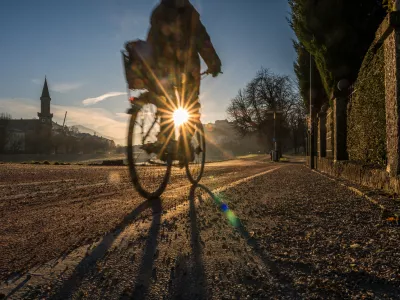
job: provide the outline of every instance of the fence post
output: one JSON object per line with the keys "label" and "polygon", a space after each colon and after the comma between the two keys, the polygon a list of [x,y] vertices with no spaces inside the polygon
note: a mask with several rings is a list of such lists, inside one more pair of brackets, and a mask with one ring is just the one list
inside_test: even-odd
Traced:
{"label": "fence post", "polygon": [[318,114],[318,139],[319,143],[318,146],[318,158],[326,157],[326,137],[327,139],[326,132],[327,134],[326,125],[326,115],[327,107],[325,104],[321,109],[321,110]]}
{"label": "fence post", "polygon": [[348,160],[347,147],[347,94],[342,92],[335,92],[334,106],[333,104],[334,124],[334,161],[341,160]]}
{"label": "fence post", "polygon": [[391,176],[397,176],[400,172],[400,161],[399,157],[400,153],[400,72],[400,12],[391,12],[387,17],[380,27],[377,38],[383,39],[385,62],[385,96],[386,118],[387,157],[387,172],[389,172]]}

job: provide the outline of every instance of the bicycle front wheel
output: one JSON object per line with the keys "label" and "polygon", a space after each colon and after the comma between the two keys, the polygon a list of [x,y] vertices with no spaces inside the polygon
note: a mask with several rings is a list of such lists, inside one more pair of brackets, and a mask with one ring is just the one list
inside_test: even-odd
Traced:
{"label": "bicycle front wheel", "polygon": [[164,148],[160,149],[153,147],[157,141],[157,137],[160,131],[161,118],[157,113],[157,109],[155,105],[151,104],[146,104],[139,108],[133,109],[129,125],[127,151],[129,171],[133,185],[140,195],[148,199],[157,198],[164,192],[168,183],[170,176],[172,163],[171,154],[168,154]]}

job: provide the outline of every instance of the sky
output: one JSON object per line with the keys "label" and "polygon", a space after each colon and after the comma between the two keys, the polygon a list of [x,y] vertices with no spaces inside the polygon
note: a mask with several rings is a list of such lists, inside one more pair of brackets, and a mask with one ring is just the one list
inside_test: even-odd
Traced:
{"label": "sky", "polygon": [[[51,108],[55,122],[62,123],[65,111],[69,112],[65,123],[70,126],[79,124],[111,137],[122,143],[126,136],[128,115],[124,113],[128,105],[120,50],[126,41],[146,38],[149,27],[149,19],[152,11],[159,1],[151,0],[20,0],[16,1],[1,1],[0,8],[0,112],[10,113],[13,118],[35,118],[40,108],[40,98],[45,76],[47,77],[51,98]],[[201,91],[202,119],[204,123],[227,118],[226,109],[232,99],[256,74],[262,66],[276,73],[293,76],[293,63],[295,56],[291,40],[294,36],[286,20],[289,15],[289,7],[286,0],[193,0],[192,3],[198,11],[222,62],[223,74],[216,78],[208,77],[202,81]]]}

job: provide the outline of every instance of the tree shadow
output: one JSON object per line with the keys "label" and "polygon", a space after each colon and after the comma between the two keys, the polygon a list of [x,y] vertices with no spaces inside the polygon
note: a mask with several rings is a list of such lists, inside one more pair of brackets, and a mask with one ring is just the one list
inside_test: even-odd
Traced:
{"label": "tree shadow", "polygon": [[[152,208],[154,217],[150,231],[151,235],[146,245],[142,263],[140,270],[144,271],[145,267],[149,265],[150,255],[151,249],[155,249],[157,237],[160,225],[161,213],[161,201],[160,197],[155,199],[147,200],[141,204],[123,219],[114,229],[107,234],[91,253],[81,260],[74,270],[71,276],[65,281],[63,283],[61,287],[55,295],[50,298],[55,299],[64,299],[71,298],[73,294],[80,285],[85,275],[95,268],[97,262],[103,258],[104,258],[113,243],[116,239],[123,231],[127,227],[147,209]],[[150,264],[152,265],[152,260]]]}

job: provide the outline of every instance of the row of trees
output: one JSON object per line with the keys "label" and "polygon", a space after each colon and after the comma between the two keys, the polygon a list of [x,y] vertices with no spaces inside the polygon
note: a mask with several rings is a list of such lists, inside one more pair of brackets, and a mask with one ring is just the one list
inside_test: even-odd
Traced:
{"label": "row of trees", "polygon": [[[286,140],[286,147],[293,148],[298,151],[299,147],[304,146],[305,122],[305,114],[304,103],[301,101],[296,84],[289,76],[274,74],[268,69],[262,68],[251,81],[247,84],[245,88],[240,90],[235,98],[231,102],[227,110],[229,120],[233,123],[238,132],[242,135],[256,134],[266,151],[272,150],[273,146],[274,131],[281,142]],[[281,112],[274,126],[273,111]]]}

